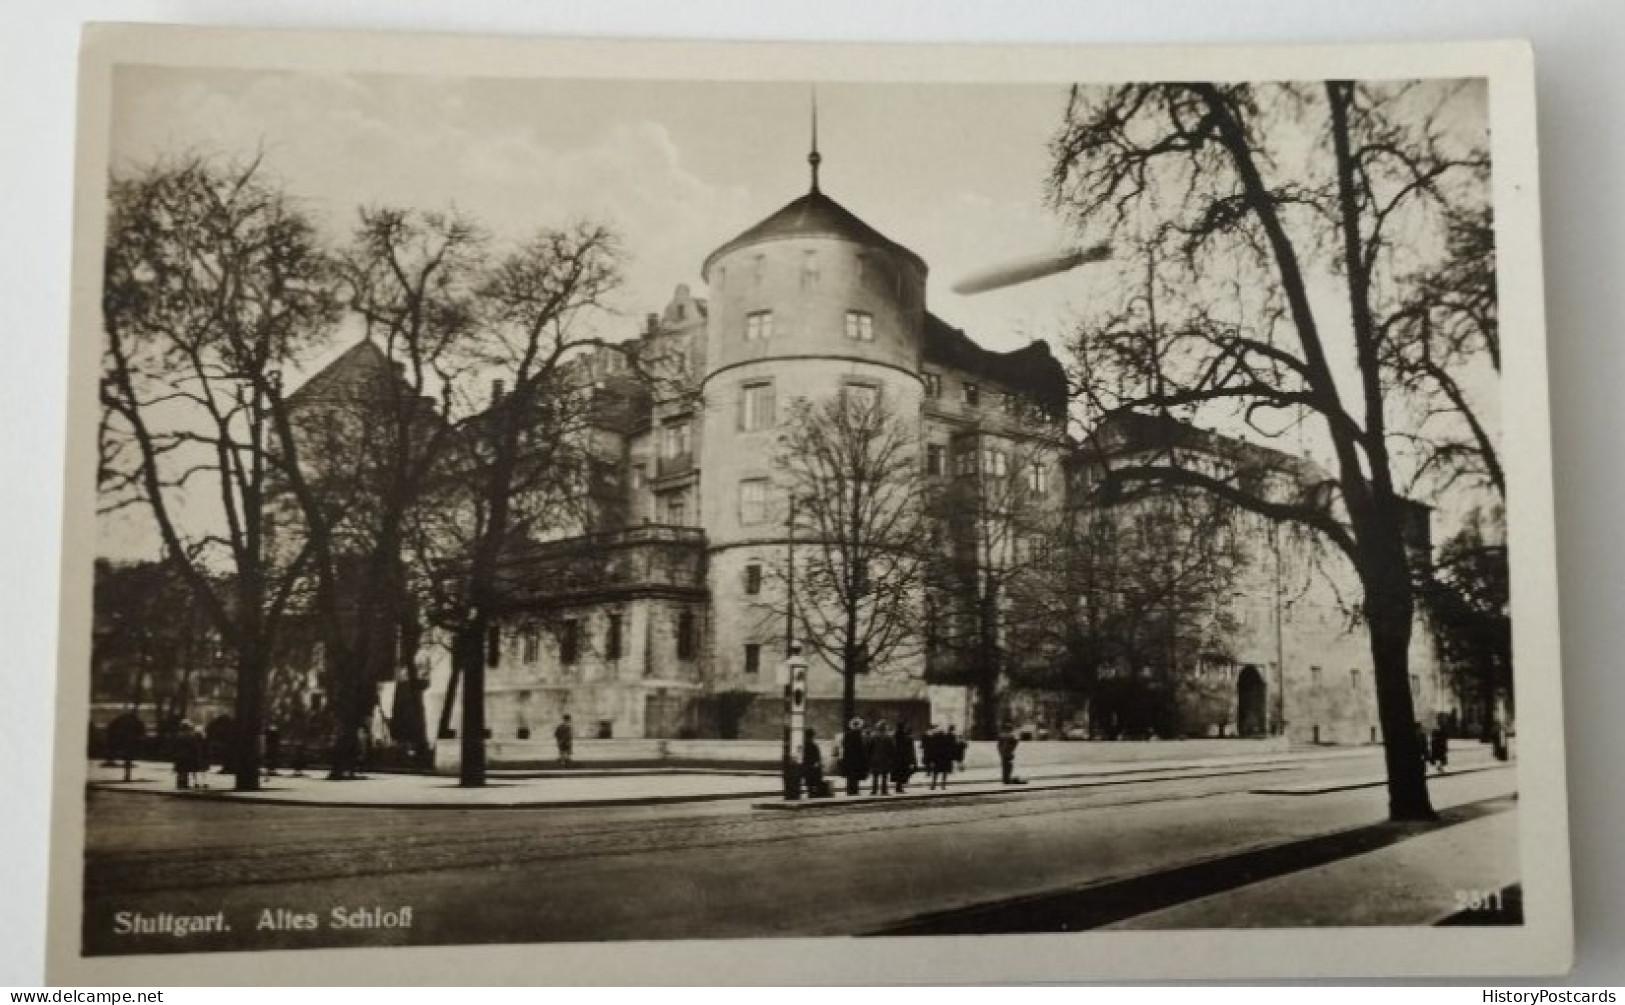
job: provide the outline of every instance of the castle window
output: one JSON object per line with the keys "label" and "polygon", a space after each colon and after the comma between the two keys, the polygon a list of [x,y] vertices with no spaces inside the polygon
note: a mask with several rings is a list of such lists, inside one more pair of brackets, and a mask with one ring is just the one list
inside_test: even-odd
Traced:
{"label": "castle window", "polygon": [[820,268],[816,251],[808,249],[804,252],[800,275],[800,285],[803,290],[808,290],[818,287],[820,278]]}
{"label": "castle window", "polygon": [[928,444],[926,448],[926,475],[937,476],[944,474],[944,447],[939,444]]}
{"label": "castle window", "polygon": [[745,337],[747,341],[758,341],[770,339],[773,333],[773,311],[757,311],[747,314]]}
{"label": "castle window", "polygon": [[580,652],[580,625],[578,619],[570,618],[563,621],[560,634],[560,653],[561,662],[566,665],[573,665],[579,660]]}
{"label": "castle window", "polygon": [[988,450],[983,453],[983,473],[996,477],[1005,477],[1008,472],[1008,456],[1001,450]]}
{"label": "castle window", "polygon": [[941,394],[941,377],[938,373],[927,372],[922,374],[926,397],[933,399],[939,398]]}
{"label": "castle window", "polygon": [[761,381],[743,385],[741,393],[738,419],[739,428],[743,431],[752,431],[770,428],[776,422],[774,384],[770,381]]}
{"label": "castle window", "polygon": [[1311,685],[1316,688],[1320,687],[1321,683],[1322,668],[1318,666],[1311,666],[1310,670],[1311,680]]}
{"label": "castle window", "polygon": [[966,449],[958,454],[956,465],[956,473],[961,476],[974,476],[977,471],[977,460],[978,456],[976,450]]}
{"label": "castle window", "polygon": [[680,494],[670,498],[667,503],[667,523],[674,526],[686,526],[686,507],[684,499]]}
{"label": "castle window", "polygon": [[1035,461],[1027,467],[1027,478],[1029,490],[1036,494],[1047,494],[1049,490],[1049,468],[1041,462]]}
{"label": "castle window", "polygon": [[867,312],[855,311],[848,311],[846,315],[845,328],[847,339],[870,342],[874,341],[873,324],[873,315]]}
{"label": "castle window", "polygon": [[768,479],[754,478],[742,480],[739,484],[739,504],[740,524],[751,525],[763,523],[767,518]]}
{"label": "castle window", "polygon": [[691,453],[691,430],[688,422],[683,419],[666,423],[663,428],[665,454],[666,458],[675,458]]}
{"label": "castle window", "polygon": [[744,647],[744,674],[754,676],[760,672],[761,654],[761,645],[757,643],[747,643]]}
{"label": "castle window", "polygon": [[631,487],[634,489],[641,489],[645,487],[646,481],[646,466],[640,463],[632,465],[630,476]]}
{"label": "castle window", "polygon": [[605,646],[605,659],[612,661],[621,659],[623,655],[623,616],[619,613],[611,613],[608,617]]}
{"label": "castle window", "polygon": [[744,594],[751,596],[756,596],[760,594],[763,580],[763,569],[761,564],[753,562],[746,565],[744,569]]}
{"label": "castle window", "polygon": [[880,388],[874,384],[854,382],[846,382],[842,388],[842,395],[843,401],[847,407],[857,412],[866,414],[875,408],[880,396]]}
{"label": "castle window", "polygon": [[979,406],[980,394],[978,385],[972,382],[965,382],[962,387],[962,396],[963,404],[967,407],[974,408]]}
{"label": "castle window", "polygon": [[534,664],[539,661],[540,633],[534,626],[527,626],[524,630],[522,636],[522,659],[525,664]]}
{"label": "castle window", "polygon": [[694,660],[696,646],[695,631],[695,618],[693,612],[685,610],[679,613],[677,620],[676,655],[679,660]]}

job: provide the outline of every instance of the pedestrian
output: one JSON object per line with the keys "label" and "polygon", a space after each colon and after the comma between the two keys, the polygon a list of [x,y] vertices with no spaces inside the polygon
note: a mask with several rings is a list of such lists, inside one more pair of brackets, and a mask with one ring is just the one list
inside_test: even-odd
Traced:
{"label": "pedestrian", "polygon": [[947,777],[952,768],[955,753],[953,742],[939,725],[933,725],[921,742],[922,759],[928,775],[929,789],[934,790],[940,787],[946,790],[947,784]]}
{"label": "pedestrian", "polygon": [[1448,734],[1443,721],[1439,721],[1431,734],[1430,741],[1429,760],[1441,773],[1446,770],[1448,763]]}
{"label": "pedestrian", "polygon": [[893,740],[895,749],[892,777],[898,794],[904,794],[911,777],[918,770],[919,761],[914,739],[905,721],[899,720]]}
{"label": "pedestrian", "polygon": [[[207,776],[213,766],[215,759],[212,755],[215,750],[215,746],[204,730],[193,730],[193,763],[194,767],[193,788],[208,789],[209,785]],[[227,766],[223,756],[220,760],[222,772],[225,772]]]}
{"label": "pedestrian", "polygon": [[572,766],[574,731],[570,714],[565,714],[554,732],[559,761],[562,766],[567,767]]}
{"label": "pedestrian", "polygon": [[176,776],[176,787],[180,790],[189,790],[192,786],[192,776],[198,770],[197,761],[197,744],[192,725],[189,721],[182,720],[177,726],[172,742],[173,769]]}
{"label": "pedestrian", "polygon": [[997,750],[1000,762],[1002,780],[1004,784],[1025,784],[1024,780],[1015,776],[1014,769],[1015,753],[1020,741],[1015,735],[1013,728],[1010,724],[1006,724],[1001,731],[997,741]]}
{"label": "pedestrian", "polygon": [[145,735],[145,726],[135,713],[126,711],[111,721],[106,730],[106,737],[110,762],[115,765],[122,763],[124,782],[131,782],[133,773],[133,762],[137,749]]}
{"label": "pedestrian", "polygon": [[949,755],[949,763],[948,770],[963,771],[968,748],[968,744],[958,736],[955,726],[950,725],[947,730],[947,739],[944,746]]}
{"label": "pedestrian", "polygon": [[1415,739],[1417,750],[1425,770],[1432,765],[1432,754],[1429,734],[1421,722],[1416,722],[1415,727]]}
{"label": "pedestrian", "polygon": [[865,725],[863,719],[856,718],[851,719],[841,741],[841,749],[839,761],[840,772],[846,783],[846,794],[852,796],[859,795],[861,782],[868,776],[869,767],[868,760],[867,740],[864,729]]}
{"label": "pedestrian", "polygon": [[358,728],[356,743],[357,747],[356,760],[351,772],[351,778],[360,778],[369,765],[372,746],[372,738],[370,729],[364,725]]}
{"label": "pedestrian", "polygon": [[815,729],[805,729],[802,756],[802,775],[803,785],[808,798],[828,798],[833,794],[824,776],[822,751],[817,743]]}
{"label": "pedestrian", "polygon": [[868,763],[870,774],[870,795],[889,795],[892,775],[897,759],[897,748],[889,726],[886,722],[882,721],[877,725],[875,734],[868,741]]}

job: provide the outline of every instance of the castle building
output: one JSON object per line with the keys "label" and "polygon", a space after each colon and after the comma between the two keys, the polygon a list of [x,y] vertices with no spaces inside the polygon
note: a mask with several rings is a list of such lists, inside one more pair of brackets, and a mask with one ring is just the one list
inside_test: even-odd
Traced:
{"label": "castle building", "polygon": [[[998,708],[1028,735],[1123,735],[1127,707],[1077,689],[1010,686],[1011,671],[1036,680],[1068,659],[1061,645],[1023,641],[1013,575],[1033,563],[1077,506],[1078,452],[1066,437],[1067,377],[1043,341],[1006,353],[989,351],[927,309],[925,259],[867,224],[820,188],[815,150],[810,190],[710,252],[699,269],[708,297],[678,285],[669,303],[628,341],[582,353],[571,365],[605,400],[584,434],[601,470],[590,516],[512,547],[502,565],[500,606],[484,648],[488,739],[519,759],[551,756],[551,728],[569,714],[580,737],[627,739],[702,737],[777,739],[783,724],[779,670],[796,631],[785,616],[786,572],[820,543],[797,529],[775,456],[796,401],[882,402],[910,428],[922,486],[961,503],[938,546],[956,559],[964,589],[955,597],[920,596],[921,643],[864,666],[857,688],[860,715],[970,728],[979,705]],[[1260,522],[1236,529],[1247,557],[1230,595],[1215,605],[1209,636],[1180,652],[1107,666],[1100,677],[1152,681],[1173,708],[1146,735],[1281,736],[1312,742],[1378,741],[1371,661],[1364,634],[1346,615],[1350,584]],[[424,642],[398,679],[425,682],[423,714],[431,737],[455,738],[459,697],[446,646]],[[825,737],[839,728],[844,674],[833,660],[811,655],[808,722]],[[1412,653],[1419,720],[1447,707],[1428,634],[1420,629]],[[1214,454],[1261,449],[1190,430],[1179,449]],[[1318,477],[1308,463],[1275,453],[1276,468],[1301,488]],[[1427,512],[1418,507],[1416,545],[1425,549]]]}
{"label": "castle building", "polygon": [[[1109,667],[1090,719],[1097,734],[1114,735],[1122,716],[1133,720],[1131,731],[1178,736],[1286,736],[1299,743],[1362,744],[1382,740],[1368,637],[1356,614],[1361,587],[1347,559],[1317,535],[1229,507],[1220,519],[1201,529],[1207,541],[1188,540],[1162,526],[1160,549],[1170,554],[1185,546],[1208,561],[1229,561],[1225,594],[1201,618],[1189,619],[1197,628],[1154,660]],[[1089,512],[1087,483],[1112,462],[1148,462],[1224,474],[1274,503],[1301,502],[1319,507],[1334,496],[1331,475],[1307,459],[1207,431],[1162,416],[1120,415],[1093,433],[1090,447],[1072,456],[1075,511]],[[1409,653],[1411,695],[1418,722],[1431,727],[1439,716],[1460,706],[1443,674],[1432,626],[1419,614],[1413,627]],[[1414,566],[1422,568],[1432,553],[1429,507],[1412,501],[1405,533]],[[1160,694],[1161,720],[1111,705],[1125,690],[1123,677]],[[1111,519],[1116,526],[1131,522],[1120,514]],[[1124,504],[1130,510],[1158,500]]]}
{"label": "castle building", "polygon": [[[681,285],[661,314],[649,316],[639,338],[581,360],[583,376],[598,382],[622,376],[630,358],[664,374],[636,422],[595,432],[600,452],[625,459],[625,519],[600,521],[594,533],[534,543],[509,556],[507,599],[487,659],[487,719],[493,740],[542,737],[567,713],[581,735],[606,737],[779,736],[778,671],[788,651],[781,570],[817,543],[794,534],[773,457],[794,401],[837,397],[862,404],[878,399],[916,430],[918,463],[927,479],[969,472],[1003,473],[1028,442],[1058,443],[1066,397],[1064,372],[1042,341],[1010,353],[988,351],[926,309],[927,264],[919,255],[876,231],[819,188],[815,153],[811,190],[711,252],[700,270],[710,295],[703,300]],[[963,687],[934,688],[922,646],[866,668],[858,689],[863,714],[907,719],[918,728],[938,720],[965,722]],[[838,725],[841,669],[814,657],[809,678],[811,721],[826,734]],[[1058,509],[1061,490],[1056,451],[1041,482]],[[427,700],[449,706],[445,672],[436,672]]]}

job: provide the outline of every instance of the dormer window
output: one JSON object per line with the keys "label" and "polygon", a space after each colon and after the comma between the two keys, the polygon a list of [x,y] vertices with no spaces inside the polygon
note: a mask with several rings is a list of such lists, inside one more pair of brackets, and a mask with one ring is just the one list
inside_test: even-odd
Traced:
{"label": "dormer window", "polygon": [[921,374],[923,382],[925,393],[928,398],[935,399],[941,397],[941,378],[940,374],[930,372],[926,372]]}
{"label": "dormer window", "polygon": [[757,311],[747,314],[745,336],[746,341],[757,341],[771,339],[773,332],[773,311]]}
{"label": "dormer window", "polygon": [[965,382],[962,387],[962,396],[963,404],[969,408],[975,408],[979,406],[980,400],[980,392],[977,384],[970,382]]}
{"label": "dormer window", "polygon": [[845,325],[846,337],[850,340],[872,342],[874,338],[872,313],[858,311],[847,311]]}

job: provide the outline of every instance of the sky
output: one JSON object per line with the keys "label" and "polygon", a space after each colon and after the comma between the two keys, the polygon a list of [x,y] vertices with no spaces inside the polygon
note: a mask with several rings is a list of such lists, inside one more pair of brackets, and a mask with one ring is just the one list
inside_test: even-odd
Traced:
{"label": "sky", "polygon": [[[425,209],[459,207],[507,241],[581,217],[611,222],[632,256],[607,334],[631,335],[644,314],[661,309],[681,282],[704,296],[700,267],[709,252],[807,190],[813,84],[482,79],[120,67],[116,81],[112,163],[128,170],[182,150],[245,157],[263,149],[265,166],[338,240],[348,231],[362,205],[394,204]],[[976,296],[954,295],[948,287],[974,270],[1066,246],[1066,226],[1042,203],[1048,141],[1061,121],[1067,90],[1057,86],[824,84],[816,85],[823,190],[883,233],[921,255],[931,267],[927,301],[935,312],[994,349],[1012,349],[1059,330],[1081,288],[1075,274]]]}
{"label": "sky", "polygon": [[[134,170],[162,157],[191,152],[249,159],[258,152],[269,175],[299,200],[335,244],[343,242],[363,205],[460,210],[481,221],[501,244],[582,218],[612,224],[629,252],[625,282],[594,334],[614,340],[633,336],[644,314],[662,309],[679,283],[705,296],[700,268],[709,252],[807,191],[814,82],[782,83],[484,78],[122,66],[115,73],[112,148],[114,170]],[[1057,347],[1070,323],[1110,292],[1126,262],[1109,263],[974,296],[953,294],[952,284],[991,265],[1062,248],[1082,240],[1043,200],[1049,147],[1067,105],[1067,87],[1055,85],[959,84],[865,84],[816,82],[821,188],[875,228],[919,254],[929,264],[928,307],[991,349],[1010,350],[1044,337]],[[1329,327],[1347,326],[1339,280],[1310,277],[1318,314]],[[1460,128],[1483,129],[1482,87],[1454,98]],[[1331,462],[1323,440],[1296,434],[1272,445]],[[1333,361],[1346,395],[1358,389],[1347,355]],[[1487,418],[1497,422],[1493,376],[1479,380]],[[305,362],[308,374],[360,335],[350,331],[330,351]]]}

